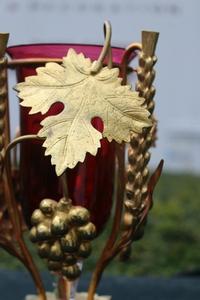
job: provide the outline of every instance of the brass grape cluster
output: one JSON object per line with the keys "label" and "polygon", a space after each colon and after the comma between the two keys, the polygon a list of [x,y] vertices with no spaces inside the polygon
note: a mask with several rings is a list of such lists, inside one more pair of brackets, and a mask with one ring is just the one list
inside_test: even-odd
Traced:
{"label": "brass grape cluster", "polygon": [[30,231],[30,238],[33,243],[37,243],[38,252],[39,256],[47,261],[48,269],[60,274],[69,280],[73,280],[80,276],[81,271],[79,267],[78,262],[88,257],[91,252],[91,245],[90,241],[95,238],[96,232],[95,225],[90,220],[90,213],[86,208],[79,206],[73,206],[70,201],[63,198],[58,202],[51,199],[45,199],[41,201],[39,208],[34,211],[32,215],[31,220],[33,226]]}

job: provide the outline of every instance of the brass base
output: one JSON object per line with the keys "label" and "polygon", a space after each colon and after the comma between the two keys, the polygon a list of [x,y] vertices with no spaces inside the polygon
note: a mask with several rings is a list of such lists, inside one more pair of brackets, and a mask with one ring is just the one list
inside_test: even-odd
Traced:
{"label": "brass base", "polygon": [[[77,293],[76,296],[75,300],[87,300],[87,293],[83,293],[85,292],[81,293]],[[46,294],[47,298],[47,300],[59,300],[54,293],[47,292]],[[95,297],[94,300],[111,300],[111,296],[100,296],[96,294],[95,293]],[[39,300],[38,296],[36,295],[27,295],[25,298],[25,300]]]}

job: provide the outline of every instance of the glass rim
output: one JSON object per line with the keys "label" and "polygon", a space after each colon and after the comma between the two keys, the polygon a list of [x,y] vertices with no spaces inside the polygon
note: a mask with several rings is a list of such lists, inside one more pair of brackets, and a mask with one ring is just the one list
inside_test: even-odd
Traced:
{"label": "glass rim", "polygon": [[[49,43],[34,43],[26,44],[28,43],[22,44],[20,44],[8,46],[6,50],[8,49],[22,47],[26,47],[43,46],[60,46],[64,45],[69,46],[69,45],[80,46],[94,47],[102,48],[104,45],[97,44],[81,43],[58,43],[60,42],[56,43],[51,42]],[[115,46],[111,46],[112,49],[125,50],[127,49],[125,47]]]}

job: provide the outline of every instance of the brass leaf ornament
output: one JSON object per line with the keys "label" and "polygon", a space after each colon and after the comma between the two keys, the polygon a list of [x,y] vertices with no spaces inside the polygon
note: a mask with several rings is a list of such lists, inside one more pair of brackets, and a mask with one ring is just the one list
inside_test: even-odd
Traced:
{"label": "brass leaf ornament", "polygon": [[[25,78],[25,82],[17,84],[16,88],[18,96],[23,100],[20,105],[31,108],[29,114],[34,114],[39,112],[43,114],[47,113],[51,106],[57,102],[62,102],[64,106],[62,112],[55,116],[46,117],[41,123],[42,129],[38,132],[38,136],[45,139],[43,145],[46,149],[45,155],[51,155],[51,163],[56,166],[56,172],[59,177],[64,172],[66,168],[74,168],[78,162],[83,162],[87,152],[95,156],[100,145],[100,141],[104,136],[110,141],[114,140],[120,144],[122,141],[129,142],[132,133],[141,133],[143,128],[151,126],[152,122],[149,118],[150,115],[144,104],[144,99],[140,97],[136,91],[132,91],[130,85],[121,85],[122,80],[119,76],[119,68],[114,68],[102,67],[99,72],[94,72],[94,67],[97,61],[92,62],[89,58],[85,58],[83,54],[77,54],[73,49],[69,49],[67,56],[63,58],[63,64],[61,65],[52,62],[48,63],[43,67],[37,68],[37,75]],[[104,125],[104,129],[102,133],[92,126],[91,121],[94,117],[98,117],[102,119]]]}

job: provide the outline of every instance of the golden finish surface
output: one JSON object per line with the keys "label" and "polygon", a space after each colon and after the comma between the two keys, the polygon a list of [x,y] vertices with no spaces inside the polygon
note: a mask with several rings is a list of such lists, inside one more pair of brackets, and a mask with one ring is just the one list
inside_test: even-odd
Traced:
{"label": "golden finish surface", "polygon": [[[143,105],[144,99],[138,96],[137,92],[132,91],[130,86],[121,86],[121,80],[118,76],[120,71],[116,68],[110,69],[107,67],[102,68],[98,73],[93,73],[92,69],[94,65],[89,59],[84,57],[83,54],[77,54],[73,49],[69,49],[67,56],[63,60],[63,66],[53,63],[48,63],[45,67],[37,69],[37,76],[28,77],[24,83],[19,83],[16,88],[19,92],[19,97],[24,100],[21,103],[22,106],[31,107],[30,114],[40,112],[43,114],[47,112],[53,103],[59,101],[64,104],[64,109],[59,115],[48,117],[40,123],[44,127],[39,131],[38,135],[46,139],[43,146],[47,148],[45,154],[51,156],[51,162],[56,165],[56,172],[58,176],[62,174],[66,168],[73,168],[79,161],[83,163],[87,151],[95,156],[100,145],[100,139],[105,136],[109,141],[114,140],[120,143],[123,141],[130,142],[130,132],[142,133],[143,127],[151,126],[151,122],[148,118],[149,114]],[[91,122],[92,118],[97,116],[100,117],[104,123],[104,130],[102,134],[92,126]]]}
{"label": "golden finish surface", "polygon": [[80,276],[81,272],[77,262],[81,261],[89,256],[91,252],[91,248],[90,241],[95,238],[96,232],[94,224],[90,222],[90,215],[88,209],[78,206],[73,206],[70,200],[62,198],[58,203],[51,199],[45,199],[41,201],[39,209],[35,210],[32,215],[31,220],[33,226],[30,231],[30,238],[33,243],[37,243],[38,252],[39,256],[47,261],[47,265],[49,270],[65,277],[70,281],[75,279]]}

